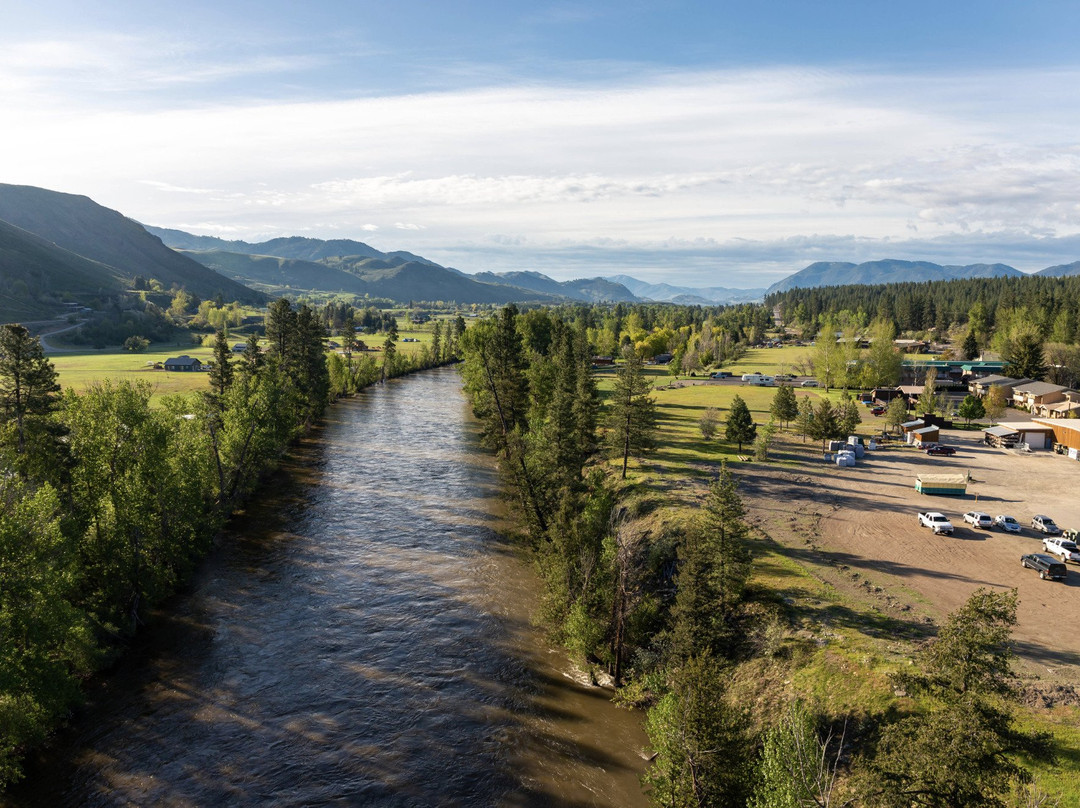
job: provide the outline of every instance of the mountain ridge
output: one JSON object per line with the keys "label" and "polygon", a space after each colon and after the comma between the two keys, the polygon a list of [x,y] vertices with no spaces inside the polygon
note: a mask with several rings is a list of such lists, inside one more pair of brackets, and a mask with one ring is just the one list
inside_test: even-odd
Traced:
{"label": "mountain ridge", "polygon": [[251,303],[265,303],[265,296],[217,273],[169,248],[135,221],[82,195],[68,194],[30,186],[0,184],[0,220],[30,233],[59,248],[108,268],[130,283],[137,276],[156,279],[167,289],[178,286],[203,299],[221,296],[225,299]]}

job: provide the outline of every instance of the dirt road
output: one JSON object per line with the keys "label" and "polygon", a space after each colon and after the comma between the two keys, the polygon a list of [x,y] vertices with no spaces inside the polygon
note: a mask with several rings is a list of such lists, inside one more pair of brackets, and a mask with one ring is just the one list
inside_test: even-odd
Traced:
{"label": "dirt road", "polygon": [[[1017,588],[1020,599],[1017,629],[1013,632],[1017,650],[1031,672],[1080,683],[1080,566],[1070,564],[1067,582],[1042,581],[1033,570],[1021,568],[1020,555],[1042,550],[1041,536],[1029,528],[1033,514],[1047,514],[1063,527],[1080,528],[1080,463],[1048,452],[1025,454],[983,446],[981,432],[943,431],[942,441],[959,449],[954,457],[930,457],[908,446],[896,446],[870,453],[853,468],[838,468],[808,451],[799,465],[782,471],[775,465],[748,464],[739,468],[752,510],[774,538],[799,553],[812,552],[852,587],[876,596],[882,608],[938,618],[960,606],[977,587]],[[920,495],[913,489],[917,471],[971,472],[967,497],[959,498]],[[1026,527],[1021,535],[972,528],[964,523],[963,513],[972,510],[1012,515]],[[957,528],[953,536],[936,536],[916,521],[920,509],[943,511]]]}

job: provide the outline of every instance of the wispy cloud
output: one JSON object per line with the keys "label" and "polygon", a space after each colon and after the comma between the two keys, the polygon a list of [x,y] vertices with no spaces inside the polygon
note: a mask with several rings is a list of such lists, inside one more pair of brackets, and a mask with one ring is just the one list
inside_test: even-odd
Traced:
{"label": "wispy cloud", "polygon": [[[359,230],[384,234],[383,249],[409,249],[467,269],[541,268],[557,273],[627,265],[654,276],[669,267],[712,276],[707,282],[723,286],[725,275],[789,272],[816,259],[858,260],[887,256],[984,260],[1072,261],[1079,231],[1080,107],[1059,102],[1072,96],[1080,74],[1063,70],[916,76],[792,69],[651,74],[630,81],[490,87],[479,90],[279,103],[203,103],[166,109],[71,107],[65,94],[37,93],[33,106],[14,106],[16,125],[0,129],[0,174],[9,180],[86,193],[141,220],[167,226],[193,221],[210,222],[250,235],[302,233],[348,236]],[[14,81],[45,52],[0,55],[0,88]],[[244,69],[271,71],[285,66],[241,58],[234,63],[202,64],[192,80]],[[58,48],[59,71],[75,70],[81,54]],[[124,55],[91,69],[113,72],[133,59]]]}

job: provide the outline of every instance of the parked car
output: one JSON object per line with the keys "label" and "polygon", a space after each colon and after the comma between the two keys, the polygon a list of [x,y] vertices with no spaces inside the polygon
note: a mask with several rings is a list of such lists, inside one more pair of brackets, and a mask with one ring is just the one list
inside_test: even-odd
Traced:
{"label": "parked car", "polygon": [[726,379],[734,377],[731,372],[724,371],[720,371],[712,374],[711,378],[718,379]]}
{"label": "parked car", "polygon": [[1024,554],[1021,558],[1023,567],[1037,570],[1041,579],[1065,580],[1067,576],[1067,569],[1064,563],[1045,553]]}
{"label": "parked car", "polygon": [[942,534],[951,535],[954,529],[952,524],[945,515],[939,512],[919,512],[918,517],[920,525],[930,528],[934,534]]}
{"label": "parked car", "polygon": [[818,387],[819,385],[818,381],[814,379],[808,379],[801,382],[801,387]]}
{"label": "parked car", "polygon": [[1043,540],[1044,549],[1046,553],[1053,555],[1058,556],[1062,562],[1069,562],[1080,563],[1080,549],[1074,541],[1059,537],[1048,537]]}
{"label": "parked car", "polygon": [[940,444],[935,444],[926,449],[926,454],[933,456],[951,456],[956,454],[956,449],[953,447]]}
{"label": "parked car", "polygon": [[994,526],[1000,528],[1006,532],[1013,533],[1022,533],[1022,526],[1014,517],[1006,515],[999,515],[994,518]]}
{"label": "parked car", "polygon": [[1049,535],[1057,535],[1061,533],[1060,529],[1050,517],[1043,515],[1037,515],[1033,517],[1031,524],[1032,529],[1036,530]]}
{"label": "parked car", "polygon": [[887,410],[884,406],[876,406],[871,410],[871,414],[875,416],[881,416],[886,414]]}
{"label": "parked car", "polygon": [[990,529],[993,525],[993,520],[990,515],[982,512],[972,511],[964,514],[964,521],[977,528]]}
{"label": "parked car", "polygon": [[790,374],[779,374],[774,377],[776,381],[793,381],[795,378],[795,376]]}

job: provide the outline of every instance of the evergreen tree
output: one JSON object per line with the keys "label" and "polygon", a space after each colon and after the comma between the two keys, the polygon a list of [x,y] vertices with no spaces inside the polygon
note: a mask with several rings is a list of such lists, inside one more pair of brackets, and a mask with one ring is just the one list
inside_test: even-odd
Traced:
{"label": "evergreen tree", "polygon": [[962,347],[962,353],[964,358],[969,361],[974,360],[979,356],[979,347],[977,338],[975,334],[974,330],[969,330],[964,340]]}
{"label": "evergreen tree", "polygon": [[837,414],[839,421],[839,428],[843,436],[848,436],[854,434],[856,428],[862,421],[858,405],[850,396],[845,394]]}
{"label": "evergreen tree", "polygon": [[233,367],[231,361],[231,351],[224,330],[218,330],[215,337],[214,352],[214,364],[209,374],[209,379],[212,395],[218,400],[222,399],[233,381]]}
{"label": "evergreen tree", "polygon": [[[6,324],[0,327],[0,443],[16,454],[15,464],[24,477],[32,472],[31,466],[46,464],[57,455],[56,432],[49,418],[58,405],[60,388],[54,366],[46,357],[39,340],[31,336],[26,328],[18,324]],[[45,474],[45,468],[35,469]]]}
{"label": "evergreen tree", "polygon": [[802,436],[804,441],[814,434],[814,408],[810,396],[804,396],[799,399],[798,412],[796,418],[796,430]]}
{"label": "evergreen tree", "polygon": [[1011,335],[1002,354],[1005,361],[1005,374],[1017,378],[1025,378],[1037,381],[1044,379],[1047,373],[1044,349],[1044,340],[1036,327],[1028,326],[1019,329]]}
{"label": "evergreen tree", "polygon": [[608,445],[616,455],[622,457],[622,479],[626,479],[628,461],[631,454],[642,454],[651,450],[655,442],[656,415],[655,401],[651,395],[651,383],[645,376],[642,360],[631,347],[623,351],[625,363],[616,370],[614,386],[609,403],[609,410],[607,418],[608,434]]}
{"label": "evergreen tree", "polygon": [[794,420],[798,414],[798,404],[793,387],[789,385],[781,385],[774,396],[770,412],[773,416],[782,426]]}
{"label": "evergreen tree", "polygon": [[276,357],[283,365],[288,366],[289,361],[293,354],[292,349],[293,338],[295,334],[295,327],[296,313],[293,309],[289,300],[285,298],[278,298],[269,307],[265,322],[265,329],[269,354]]}
{"label": "evergreen tree", "polygon": [[705,655],[692,658],[671,673],[669,690],[647,714],[646,731],[657,756],[645,779],[655,803],[670,808],[741,808],[745,805],[748,774],[747,741],[744,728],[736,713],[725,701],[722,666],[713,657]]}
{"label": "evergreen tree", "polygon": [[844,431],[838,414],[836,410],[828,399],[821,399],[814,412],[810,437],[822,440],[822,447],[824,452],[826,441],[844,438],[848,433]]}
{"label": "evergreen tree", "polygon": [[737,393],[733,399],[729,412],[725,430],[725,437],[728,442],[738,442],[738,451],[741,452],[743,444],[753,441],[757,433],[757,428],[748,407],[742,398]]}

